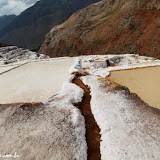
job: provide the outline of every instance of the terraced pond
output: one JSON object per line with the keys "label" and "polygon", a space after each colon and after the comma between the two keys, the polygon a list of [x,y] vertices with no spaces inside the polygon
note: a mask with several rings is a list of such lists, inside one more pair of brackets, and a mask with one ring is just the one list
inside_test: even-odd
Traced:
{"label": "terraced pond", "polygon": [[130,91],[137,94],[142,99],[151,106],[155,107],[159,109],[160,109],[160,66],[156,66],[154,67],[140,68],[136,69],[128,70],[112,71],[110,76],[109,79],[121,85],[126,86],[130,89]]}
{"label": "terraced pond", "polygon": [[66,58],[68,59],[63,59],[55,60],[40,62],[34,62],[28,63],[24,65],[9,71],[0,75],[0,104],[13,103],[28,102],[45,102],[46,100],[54,95],[61,90],[63,83],[68,76],[69,75],[68,71],[70,67],[74,62],[74,59],[70,58]]}

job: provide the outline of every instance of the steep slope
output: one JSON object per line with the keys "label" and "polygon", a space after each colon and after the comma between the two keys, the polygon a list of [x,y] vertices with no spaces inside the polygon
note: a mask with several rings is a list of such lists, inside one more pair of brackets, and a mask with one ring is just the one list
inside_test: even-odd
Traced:
{"label": "steep slope", "polygon": [[69,20],[62,24],[53,28],[46,36],[46,38],[40,50],[40,52],[48,55],[52,57],[61,56],[68,56],[88,54],[113,54],[136,53],[142,55],[153,56],[160,59],[160,47],[159,49],[160,41],[160,0],[104,0],[99,2],[77,12],[70,17]]}
{"label": "steep slope", "polygon": [[25,48],[33,49],[37,48],[41,46],[44,40],[45,35],[49,32],[52,27],[63,22],[67,19],[69,18],[69,16],[79,9],[83,8],[95,2],[100,1],[98,0],[46,0],[40,0],[40,1],[35,4],[35,5],[28,9],[18,16],[17,17],[12,23],[4,28],[0,33],[0,41],[5,43],[19,46]]}
{"label": "steep slope", "polygon": [[15,17],[16,19],[16,15],[7,15],[9,16],[5,15],[4,16],[0,16],[0,30],[12,21],[14,20]]}

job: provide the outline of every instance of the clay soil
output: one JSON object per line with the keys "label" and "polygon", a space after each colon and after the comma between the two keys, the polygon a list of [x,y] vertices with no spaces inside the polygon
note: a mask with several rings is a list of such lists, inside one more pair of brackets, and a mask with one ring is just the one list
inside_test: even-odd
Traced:
{"label": "clay soil", "polygon": [[86,139],[88,147],[88,160],[99,160],[101,159],[100,150],[100,130],[96,122],[95,121],[94,117],[92,113],[90,103],[91,97],[89,88],[83,84],[83,82],[79,79],[74,79],[73,82],[74,83],[83,89],[85,93],[83,99],[81,103],[82,104],[76,105],[80,110],[85,119],[86,133]]}

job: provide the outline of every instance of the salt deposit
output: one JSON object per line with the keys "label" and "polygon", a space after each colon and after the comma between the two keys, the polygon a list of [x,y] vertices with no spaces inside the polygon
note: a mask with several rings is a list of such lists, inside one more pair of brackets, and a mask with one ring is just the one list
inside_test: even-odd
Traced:
{"label": "salt deposit", "polygon": [[74,59],[70,58],[66,59],[63,59],[40,62],[34,62],[28,63],[24,65],[1,75],[0,76],[0,89],[1,87],[0,96],[0,103],[2,104],[9,103],[30,102],[43,102],[47,101],[47,99],[56,94],[60,91],[64,81],[66,80],[69,75],[68,71],[70,67],[74,62]]}

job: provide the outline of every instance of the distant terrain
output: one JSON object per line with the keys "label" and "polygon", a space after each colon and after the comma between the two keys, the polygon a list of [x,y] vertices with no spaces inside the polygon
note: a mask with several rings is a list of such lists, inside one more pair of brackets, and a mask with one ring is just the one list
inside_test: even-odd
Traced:
{"label": "distant terrain", "polygon": [[60,24],[69,18],[74,12],[91,4],[100,0],[40,0],[33,6],[26,10],[14,19],[15,20],[0,31],[0,42],[7,43],[5,44],[18,45],[16,46],[32,49],[38,49],[42,44],[44,40],[45,36],[50,30],[53,26]]}
{"label": "distant terrain", "polygon": [[7,45],[0,43],[0,47],[6,47]]}
{"label": "distant terrain", "polygon": [[103,0],[103,1],[93,4],[88,7],[81,10],[72,15],[66,22],[59,26],[54,27],[47,35],[42,47],[41,46],[40,52],[48,55],[52,57],[63,56],[71,56],[89,54],[122,54],[131,53],[160,58],[160,1],[158,0]]}
{"label": "distant terrain", "polygon": [[7,24],[11,23],[16,17],[16,15],[12,14],[14,15],[8,15],[0,16],[0,30],[4,28]]}

